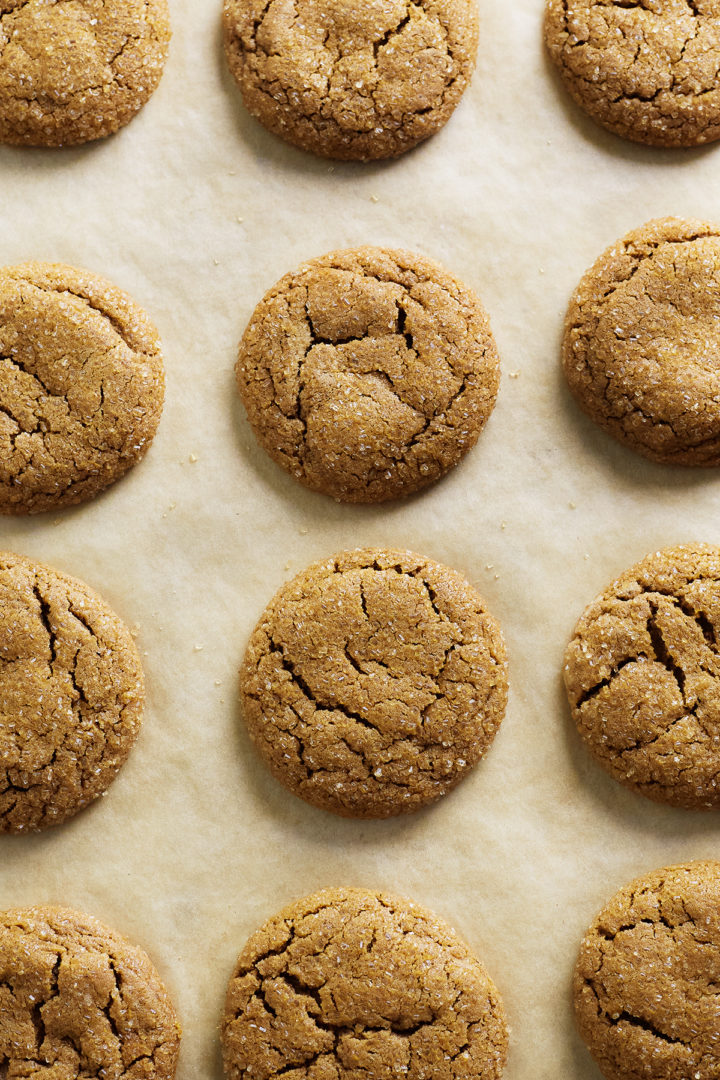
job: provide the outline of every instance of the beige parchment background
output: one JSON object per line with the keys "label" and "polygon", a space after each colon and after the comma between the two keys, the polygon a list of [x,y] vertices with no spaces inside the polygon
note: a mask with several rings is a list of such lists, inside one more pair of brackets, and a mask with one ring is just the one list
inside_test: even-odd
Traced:
{"label": "beige parchment background", "polygon": [[[291,899],[327,885],[358,884],[407,894],[445,915],[484,960],[505,998],[513,1035],[506,1080],[597,1080],[599,1074],[574,1033],[567,989],[579,939],[595,913],[618,887],[645,870],[689,858],[720,857],[717,817],[658,807],[619,788],[588,759],[571,727],[559,679],[563,649],[579,612],[614,575],[652,549],[691,539],[720,543],[719,479],[714,471],[678,471],[649,464],[612,442],[577,413],[559,375],[558,350],[566,301],[580,276],[607,244],[650,217],[672,213],[720,220],[720,148],[669,152],[633,146],[599,130],[566,101],[541,49],[542,0],[481,0],[481,50],[472,86],[445,131],[404,158],[376,165],[331,164],[287,147],[248,118],[224,65],[216,0],[171,0],[174,34],[168,66],[157,94],[128,128],[103,143],[59,151],[0,149],[0,258],[7,264],[30,258],[65,261],[99,271],[135,296],[158,325],[165,345],[168,397],[158,436],[144,463],[92,504],[26,520],[0,519],[0,544],[69,571],[97,588],[138,633],[149,687],[141,740],[107,796],[71,823],[35,837],[0,837],[0,906],[60,901],[91,912],[149,949],[177,1004],[185,1030],[178,1080],[221,1080],[216,1030],[227,978],[243,941],[261,921]],[[344,548],[371,544],[412,548],[460,569],[483,593],[504,627],[511,660],[511,699],[505,722],[486,759],[451,797],[414,817],[378,823],[346,822],[305,805],[280,788],[257,762],[242,730],[235,675],[251,629],[276,587],[311,561]],[[438,258],[479,292],[489,312],[504,365],[498,405],[478,445],[454,473],[417,498],[376,508],[343,506],[299,488],[257,449],[234,391],[232,369],[237,341],[256,302],[281,274],[307,257],[360,242],[405,246]]]}

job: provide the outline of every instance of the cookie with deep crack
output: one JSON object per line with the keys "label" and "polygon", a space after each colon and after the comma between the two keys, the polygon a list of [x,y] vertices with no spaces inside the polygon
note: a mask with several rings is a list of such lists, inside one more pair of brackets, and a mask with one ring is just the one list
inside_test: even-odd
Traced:
{"label": "cookie with deep crack", "polygon": [[720,548],[690,543],[655,552],[622,574],[583,612],[565,656],[565,682],[572,714],[589,751],[617,781],[656,801],[687,808],[720,808]]}
{"label": "cookie with deep crack", "polygon": [[160,421],[164,394],[164,372],[159,335],[143,311],[124,293],[99,276],[61,264],[31,263],[0,269],[0,513],[18,514],[45,511],[86,501],[118,479],[146,454]]}
{"label": "cookie with deep crack", "polygon": [[607,250],[583,277],[568,307],[562,351],[563,368],[572,394],[585,414],[625,445],[658,463],[709,467],[720,463],[720,377],[715,359],[720,347],[720,227],[690,219],[667,218],[654,220],[629,233]]}
{"label": "cookie with deep crack", "polygon": [[54,146],[85,143],[110,134],[129,122],[158,86],[167,55],[170,33],[167,0],[77,0],[49,3],[45,0],[0,0],[0,142],[19,145]]}
{"label": "cookie with deep crack", "polygon": [[240,675],[245,719],[252,740],[276,779],[312,805],[349,817],[382,818],[415,810],[449,792],[483,756],[501,723],[507,699],[506,657],[502,633],[483,600],[457,572],[423,557],[404,551],[368,549],[347,552],[309,567],[282,588],[269,605],[251,636]]}
{"label": "cookie with deep crack", "polygon": [[720,1042],[718,1038],[718,988],[720,977],[720,862],[698,861],[653,871],[620,890],[595,920],[581,946],[574,976],[575,1016],[580,1033],[607,1080],[716,1080],[720,1075]]}
{"label": "cookie with deep crack", "polygon": [[720,139],[720,0],[655,0],[651,3],[620,2],[608,3],[604,0],[546,0],[545,39],[550,54],[570,95],[597,123],[628,140],[663,147],[697,146]]}
{"label": "cookie with deep crack", "polygon": [[347,160],[367,160],[398,156],[437,132],[448,120],[469,83],[474,66],[478,35],[476,0],[369,0],[361,5],[342,0],[299,0],[291,6],[280,0],[224,0],[224,44],[230,70],[240,88],[246,108],[268,129],[294,145],[322,156]]}
{"label": "cookie with deep crack", "polygon": [[508,1038],[501,999],[486,970],[452,929],[433,913],[407,899],[363,889],[327,889],[289,905],[252,935],[242,951],[229,984],[222,1024],[224,1063],[227,1080],[250,1076],[258,1080],[268,1080],[291,1071],[296,1078],[325,1077],[348,1080],[361,1074],[384,1080],[403,1075],[409,1080],[499,1080],[505,1063]]}
{"label": "cookie with deep crack", "polygon": [[40,829],[63,821],[104,793],[127,757],[139,731],[144,700],[144,684],[141,663],[130,632],[104,601],[84,583],[18,555],[0,552],[0,832],[19,832]]}
{"label": "cookie with deep crack", "polygon": [[96,1076],[124,1080],[171,1080],[175,1075],[181,1030],[171,1001],[147,953],[89,915],[61,907],[43,906],[0,912],[0,1068],[7,1077],[45,1075],[70,1080]]}
{"label": "cookie with deep crack", "polygon": [[307,487],[346,502],[378,502],[415,492],[444,475],[473,447],[494,406],[499,382],[499,361],[487,315],[474,293],[431,259],[404,251],[368,247],[331,253],[306,263],[280,280],[259,303],[243,336],[236,366],[237,383],[256,438],[272,459]]}

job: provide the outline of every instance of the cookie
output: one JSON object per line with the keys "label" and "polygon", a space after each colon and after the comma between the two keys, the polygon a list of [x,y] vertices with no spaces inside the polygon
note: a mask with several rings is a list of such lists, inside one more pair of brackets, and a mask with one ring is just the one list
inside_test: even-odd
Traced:
{"label": "cookie", "polygon": [[31,263],[0,269],[0,513],[12,514],[35,513],[79,503],[91,498],[118,479],[146,453],[158,426],[164,398],[164,374],[159,335],[142,310],[124,293],[94,274],[59,264]]}
{"label": "cookie", "polygon": [[224,44],[230,70],[240,88],[246,108],[269,130],[295,145],[325,157],[349,160],[367,160],[398,156],[437,132],[448,120],[469,83],[477,52],[478,23],[476,0],[370,0],[360,5],[341,0],[298,0],[291,6],[283,0],[224,0]]}
{"label": "cookie", "polygon": [[172,1004],[147,954],[89,915],[61,907],[46,906],[0,912],[0,1068],[8,1078],[44,1075],[62,1080],[80,1080],[87,1077],[104,1077],[122,1080],[172,1080],[175,1073],[181,1031]]}
{"label": "cookie", "polygon": [[653,800],[687,808],[716,808],[720,801],[720,549],[709,545],[687,544],[652,553],[619,577],[588,607],[579,620],[565,658],[565,681],[572,714],[584,741],[599,763],[618,781]]}
{"label": "cookie", "polygon": [[545,19],[545,38],[548,51],[570,95],[597,123],[628,140],[663,147],[695,146],[720,139],[720,0],[655,0],[639,3],[622,0],[547,0]]}
{"label": "cookie", "polygon": [[70,4],[43,0],[0,0],[0,143],[36,146],[55,146],[84,143],[106,136],[128,123],[154,92],[163,73],[170,36],[167,0],[73,0]]}
{"label": "cookie", "polygon": [[598,916],[582,943],[574,977],[574,1001],[578,1029],[606,1080],[716,1080],[720,1075],[720,1043],[718,1023],[718,988],[720,984],[720,862],[700,861],[656,870],[622,888]]}
{"label": "cookie", "polygon": [[95,592],[82,582],[18,555],[0,552],[0,832],[17,832],[40,829],[63,821],[104,793],[128,755],[140,727],[144,697],[143,674],[138,654],[128,629]]}
{"label": "cookie", "polygon": [[307,487],[346,502],[378,502],[415,492],[447,473],[474,444],[494,405],[499,383],[499,362],[487,316],[476,296],[435,262],[417,254],[380,248],[360,248],[317,257],[283,278],[259,303],[241,342],[236,369],[238,386],[256,438],[272,459]]}
{"label": "cookie", "polygon": [[582,411],[622,443],[657,463],[702,466],[720,464],[720,377],[714,357],[720,349],[720,227],[693,220],[668,218],[655,220],[627,234],[601,256],[583,278],[568,307],[562,351],[563,367],[571,391]]}
{"label": "cookie", "polygon": [[415,810],[449,792],[485,754],[503,718],[507,696],[506,658],[502,634],[482,599],[456,571],[410,552],[367,549],[344,553],[309,567],[280,590],[264,613],[249,643],[240,675],[244,713],[251,738],[276,779],[313,805],[347,817],[380,818]]}
{"label": "cookie", "polygon": [[242,951],[229,984],[221,1030],[226,1080],[268,1080],[290,1071],[296,1079],[329,1077],[345,1080],[365,1075],[381,1080],[403,1076],[410,1080],[499,1079],[506,1060],[507,1032],[501,999],[487,972],[453,930],[433,913],[410,901],[395,896],[358,889],[327,889],[290,905],[253,934]]}

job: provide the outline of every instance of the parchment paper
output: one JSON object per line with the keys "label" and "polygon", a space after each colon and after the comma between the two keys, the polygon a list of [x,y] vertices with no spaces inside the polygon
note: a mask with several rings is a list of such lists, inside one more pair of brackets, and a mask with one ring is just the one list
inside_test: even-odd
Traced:
{"label": "parchment paper", "polygon": [[[696,857],[720,857],[717,816],[662,808],[621,789],[588,758],[570,722],[560,682],[562,654],[578,614],[615,574],[657,547],[695,539],[720,543],[718,473],[657,467],[620,447],[579,415],[563,385],[558,355],[565,306],[581,274],[609,243],[654,215],[677,214],[720,220],[720,147],[670,152],[629,145],[597,128],[568,102],[544,56],[541,39],[542,0],[480,0],[482,25],[478,69],[460,107],[441,134],[402,159],[375,165],[331,164],[285,146],[247,116],[222,58],[219,0],[171,0],[174,36],[164,81],[144,111],[117,136],[85,148],[55,151],[0,148],[0,254],[6,264],[30,258],[64,261],[102,272],[144,305],[162,333],[167,365],[167,401],[158,436],[145,461],[94,503],[26,520],[0,519],[0,544],[61,568],[94,585],[138,633],[149,686],[145,725],[135,751],[105,798],[70,823],[34,837],[0,837],[0,906],[60,901],[93,913],[149,950],[177,1005],[185,1029],[178,1080],[221,1080],[217,1027],[227,979],[247,935],[284,903],[325,885],[352,884],[401,892],[437,910],[457,928],[487,965],[505,1000],[513,1031],[506,1080],[597,1080],[599,1074],[574,1032],[568,985],[579,940],[597,911],[621,884],[652,868]],[[256,760],[241,725],[235,675],[251,629],[276,588],[311,561],[345,548],[371,544],[406,546],[460,569],[481,590],[504,628],[511,660],[511,699],[506,719],[487,757],[453,794],[421,814],[379,823],[344,821],[307,806],[282,789]],[[234,390],[232,370],[238,339],[258,299],[281,275],[307,257],[360,242],[404,246],[434,256],[479,292],[489,312],[504,366],[498,405],[477,446],[453,473],[417,498],[376,508],[343,506],[300,488],[257,449]]]}

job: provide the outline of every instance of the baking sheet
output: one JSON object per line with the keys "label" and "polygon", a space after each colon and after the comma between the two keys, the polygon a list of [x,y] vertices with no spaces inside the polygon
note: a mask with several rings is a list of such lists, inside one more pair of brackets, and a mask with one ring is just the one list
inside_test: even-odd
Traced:
{"label": "baking sheet", "polygon": [[[148,949],[177,1003],[185,1030],[178,1080],[221,1080],[217,1026],[228,975],[245,937],[285,902],[323,886],[349,884],[403,892],[446,916],[483,959],[504,996],[512,1031],[506,1080],[597,1080],[599,1074],[573,1031],[568,983],[579,940],[596,912],[620,885],[652,867],[697,857],[720,857],[717,817],[657,807],[615,785],[585,754],[569,721],[559,678],[563,651],[580,610],[620,571],[654,548],[692,539],[720,543],[717,473],[660,468],[622,449],[578,414],[561,380],[558,357],[565,303],[582,273],[609,243],[654,215],[677,214],[720,220],[720,147],[670,152],[627,144],[597,128],[567,101],[542,51],[542,0],[481,1],[481,46],[473,83],[446,129],[398,161],[367,165],[324,162],[285,145],[246,116],[222,56],[219,2],[171,0],[174,35],[164,81],[144,111],[116,137],[69,151],[0,148],[0,252],[5,264],[32,258],[70,262],[103,273],[144,305],[162,333],[167,367],[167,401],[157,438],[144,463],[92,504],[26,520],[0,519],[0,544],[78,575],[99,590],[137,632],[149,686],[145,724],[138,745],[107,796],[71,823],[34,837],[0,837],[0,906],[62,901],[93,913]],[[276,785],[256,759],[241,728],[235,674],[252,627],[277,587],[311,561],[345,548],[373,544],[413,548],[462,571],[482,592],[504,627],[510,658],[511,698],[505,721],[486,759],[452,795],[423,813],[387,822],[346,822],[307,806]],[[377,508],[343,506],[300,488],[257,449],[236,396],[232,373],[236,344],[255,304],[276,279],[307,257],[362,242],[403,246],[434,256],[479,292],[491,317],[504,369],[497,407],[475,449],[453,473],[417,498]]]}

